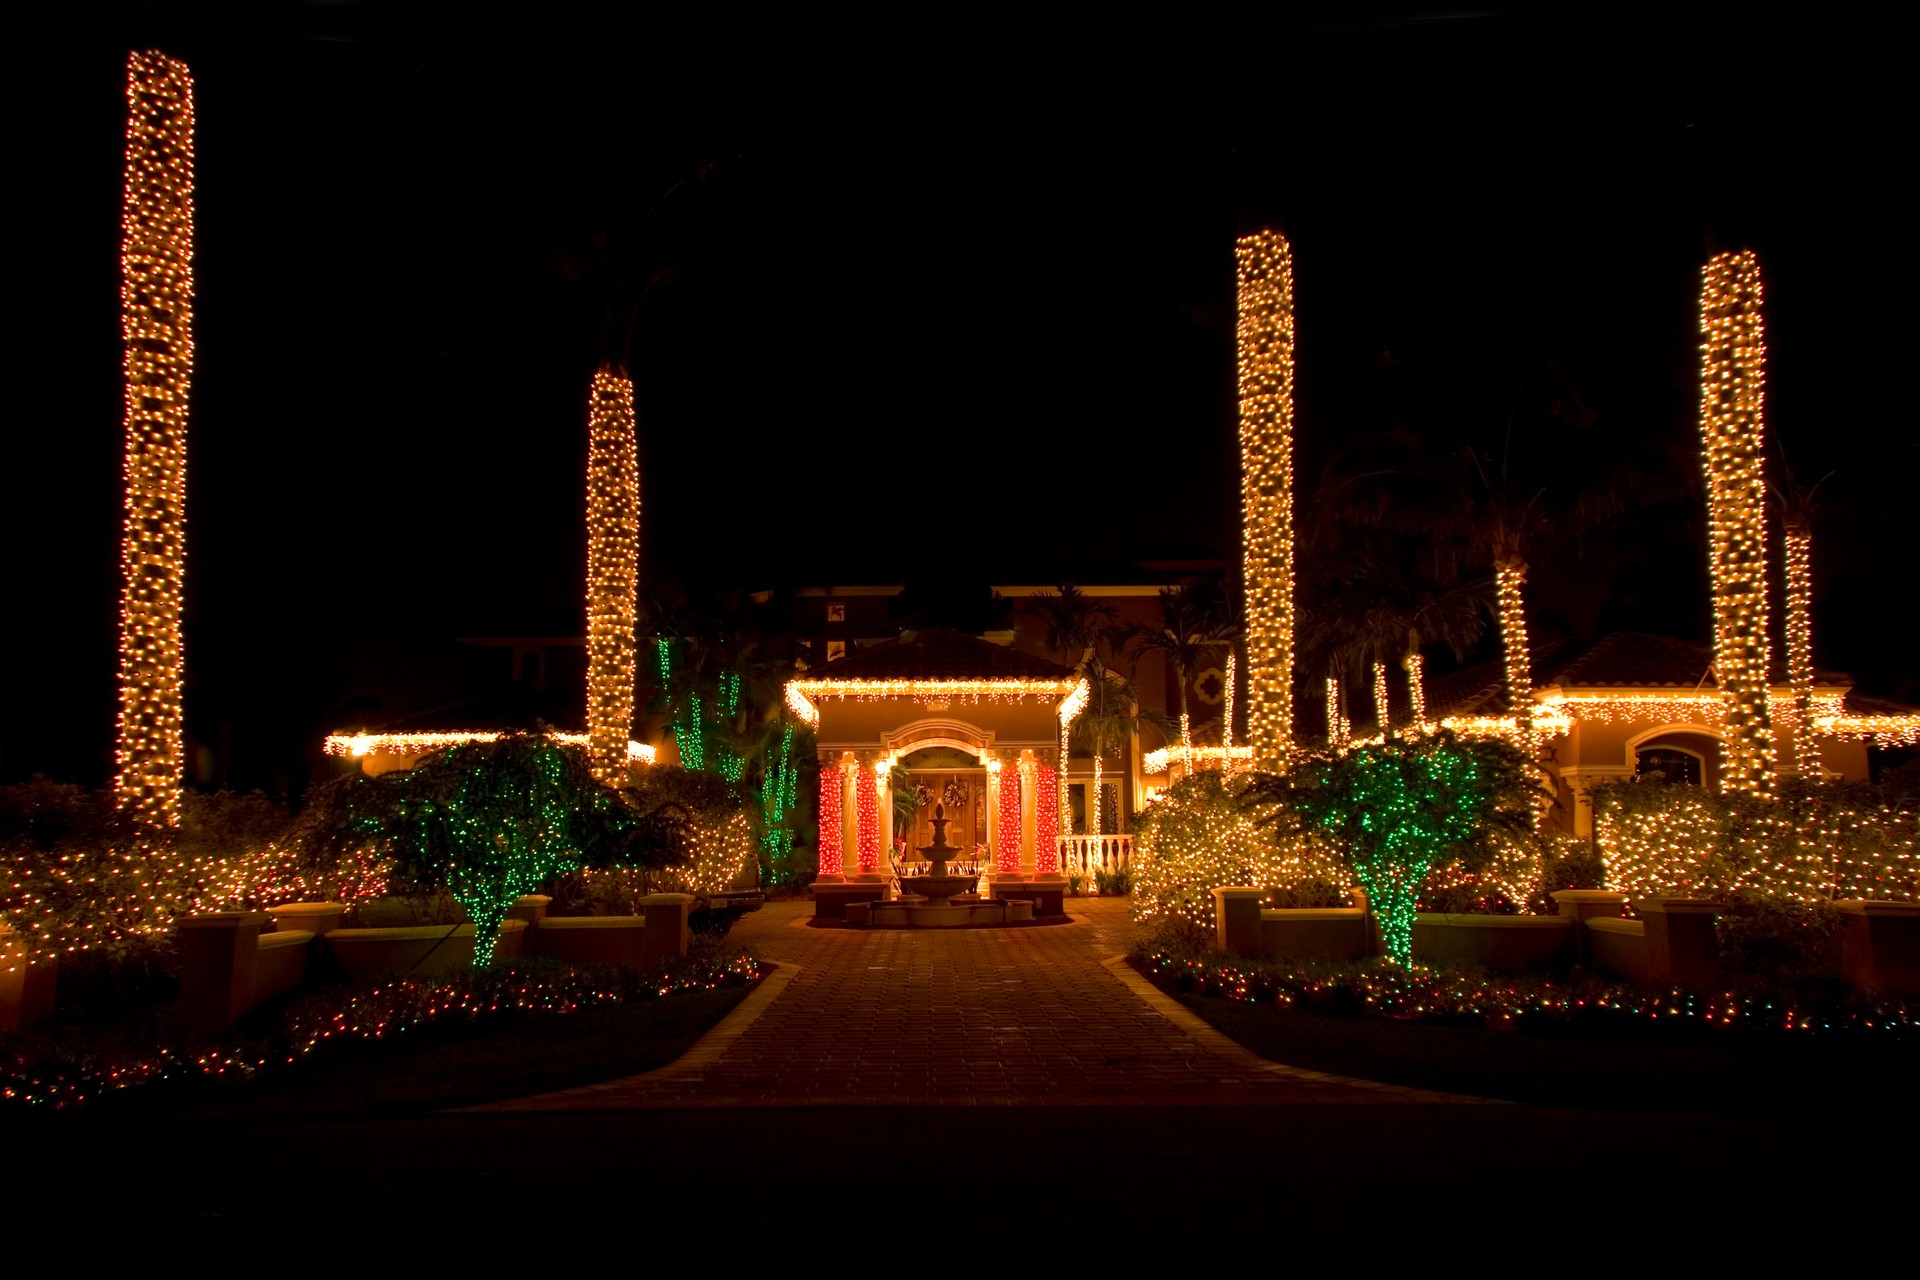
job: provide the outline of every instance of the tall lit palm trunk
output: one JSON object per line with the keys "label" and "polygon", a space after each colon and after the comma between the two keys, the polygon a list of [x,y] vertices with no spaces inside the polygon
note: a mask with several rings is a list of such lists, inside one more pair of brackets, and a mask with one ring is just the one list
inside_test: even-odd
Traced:
{"label": "tall lit palm trunk", "polygon": [[1241,459],[1242,561],[1248,676],[1248,735],[1257,769],[1274,773],[1284,768],[1292,751],[1292,674],[1295,628],[1292,434],[1293,418],[1294,318],[1290,245],[1278,231],[1265,230],[1237,240],[1237,357]]}
{"label": "tall lit palm trunk", "polygon": [[123,589],[119,649],[119,709],[114,790],[118,806],[142,826],[177,827],[184,761],[182,608],[184,583],[187,428],[192,359],[194,101],[192,77],[186,65],[154,50],[130,54],[127,69],[128,122],[126,135],[121,291],[125,384],[125,505],[122,550]]}
{"label": "tall lit palm trunk", "polygon": [[1505,680],[1517,728],[1524,738],[1530,731],[1533,718],[1533,691],[1531,683],[1529,647],[1524,608],[1523,587],[1526,575],[1526,564],[1515,553],[1502,553],[1496,564],[1496,584]]}
{"label": "tall lit palm trunk", "polygon": [[589,766],[595,778],[614,787],[624,782],[634,710],[640,505],[633,384],[626,376],[604,368],[595,374],[590,389],[587,494],[587,717]]}
{"label": "tall lit palm trunk", "polygon": [[1819,755],[1813,732],[1812,717],[1814,672],[1811,642],[1811,576],[1810,571],[1811,529],[1804,519],[1789,515],[1785,531],[1785,632],[1788,650],[1788,674],[1792,697],[1793,736],[1796,771],[1803,775],[1817,775]]}
{"label": "tall lit palm trunk", "polygon": [[1767,796],[1773,793],[1776,752],[1768,702],[1770,677],[1763,466],[1764,342],[1762,287],[1757,258],[1751,251],[1719,254],[1704,266],[1700,301],[1702,369],[1700,418],[1709,514],[1709,553],[1714,619],[1714,671],[1721,698],[1723,731],[1721,783],[1724,790]]}

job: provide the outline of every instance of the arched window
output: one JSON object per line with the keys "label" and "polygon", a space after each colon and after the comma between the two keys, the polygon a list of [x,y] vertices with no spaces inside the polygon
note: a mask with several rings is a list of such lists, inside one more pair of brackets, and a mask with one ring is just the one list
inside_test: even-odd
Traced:
{"label": "arched window", "polygon": [[1641,777],[1660,776],[1668,782],[1703,785],[1703,760],[1699,754],[1679,748],[1663,745],[1640,748],[1636,757],[1636,774]]}

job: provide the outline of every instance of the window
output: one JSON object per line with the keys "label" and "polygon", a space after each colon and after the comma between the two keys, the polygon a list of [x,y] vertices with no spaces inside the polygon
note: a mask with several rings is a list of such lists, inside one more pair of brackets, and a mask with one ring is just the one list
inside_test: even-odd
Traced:
{"label": "window", "polygon": [[827,660],[830,662],[844,658],[846,654],[846,640],[827,640],[826,645]]}
{"label": "window", "polygon": [[1660,776],[1669,782],[1701,785],[1703,780],[1702,759],[1697,754],[1673,747],[1650,747],[1641,749],[1637,754],[1636,772],[1641,777]]}
{"label": "window", "polygon": [[844,623],[846,619],[846,606],[844,602],[828,602],[827,607],[827,621],[831,623]]}

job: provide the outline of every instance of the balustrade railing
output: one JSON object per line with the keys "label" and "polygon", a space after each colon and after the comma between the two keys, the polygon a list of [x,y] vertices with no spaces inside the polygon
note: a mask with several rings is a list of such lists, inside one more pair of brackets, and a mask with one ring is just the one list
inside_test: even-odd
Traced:
{"label": "balustrade railing", "polygon": [[1130,866],[1131,837],[1129,833],[1098,835],[1065,835],[1060,837],[1060,858],[1062,871],[1089,874],[1096,868],[1114,871]]}

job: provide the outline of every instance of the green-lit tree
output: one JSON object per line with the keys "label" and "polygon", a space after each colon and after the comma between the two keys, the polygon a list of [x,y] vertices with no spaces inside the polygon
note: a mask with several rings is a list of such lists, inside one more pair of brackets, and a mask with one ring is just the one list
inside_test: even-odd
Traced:
{"label": "green-lit tree", "polygon": [[1356,882],[1366,891],[1390,957],[1403,964],[1410,959],[1412,925],[1421,889],[1432,869],[1451,863],[1469,871],[1486,867],[1506,845],[1539,842],[1531,820],[1539,795],[1525,753],[1501,740],[1463,739],[1444,731],[1421,738],[1393,738],[1327,758],[1311,759],[1282,774],[1262,776],[1248,789],[1249,802],[1272,807],[1260,820],[1300,833],[1319,832],[1345,854]]}
{"label": "green-lit tree", "polygon": [[656,868],[670,863],[684,853],[686,812],[671,803],[640,811],[591,776],[584,751],[561,745],[539,732],[461,745],[436,754],[409,770],[346,780],[319,794],[320,818],[305,824],[314,853],[335,862],[371,845],[392,861],[394,886],[450,893],[476,926],[476,963],[489,963],[501,923],[518,897],[536,892],[556,874],[573,869],[612,866]]}

